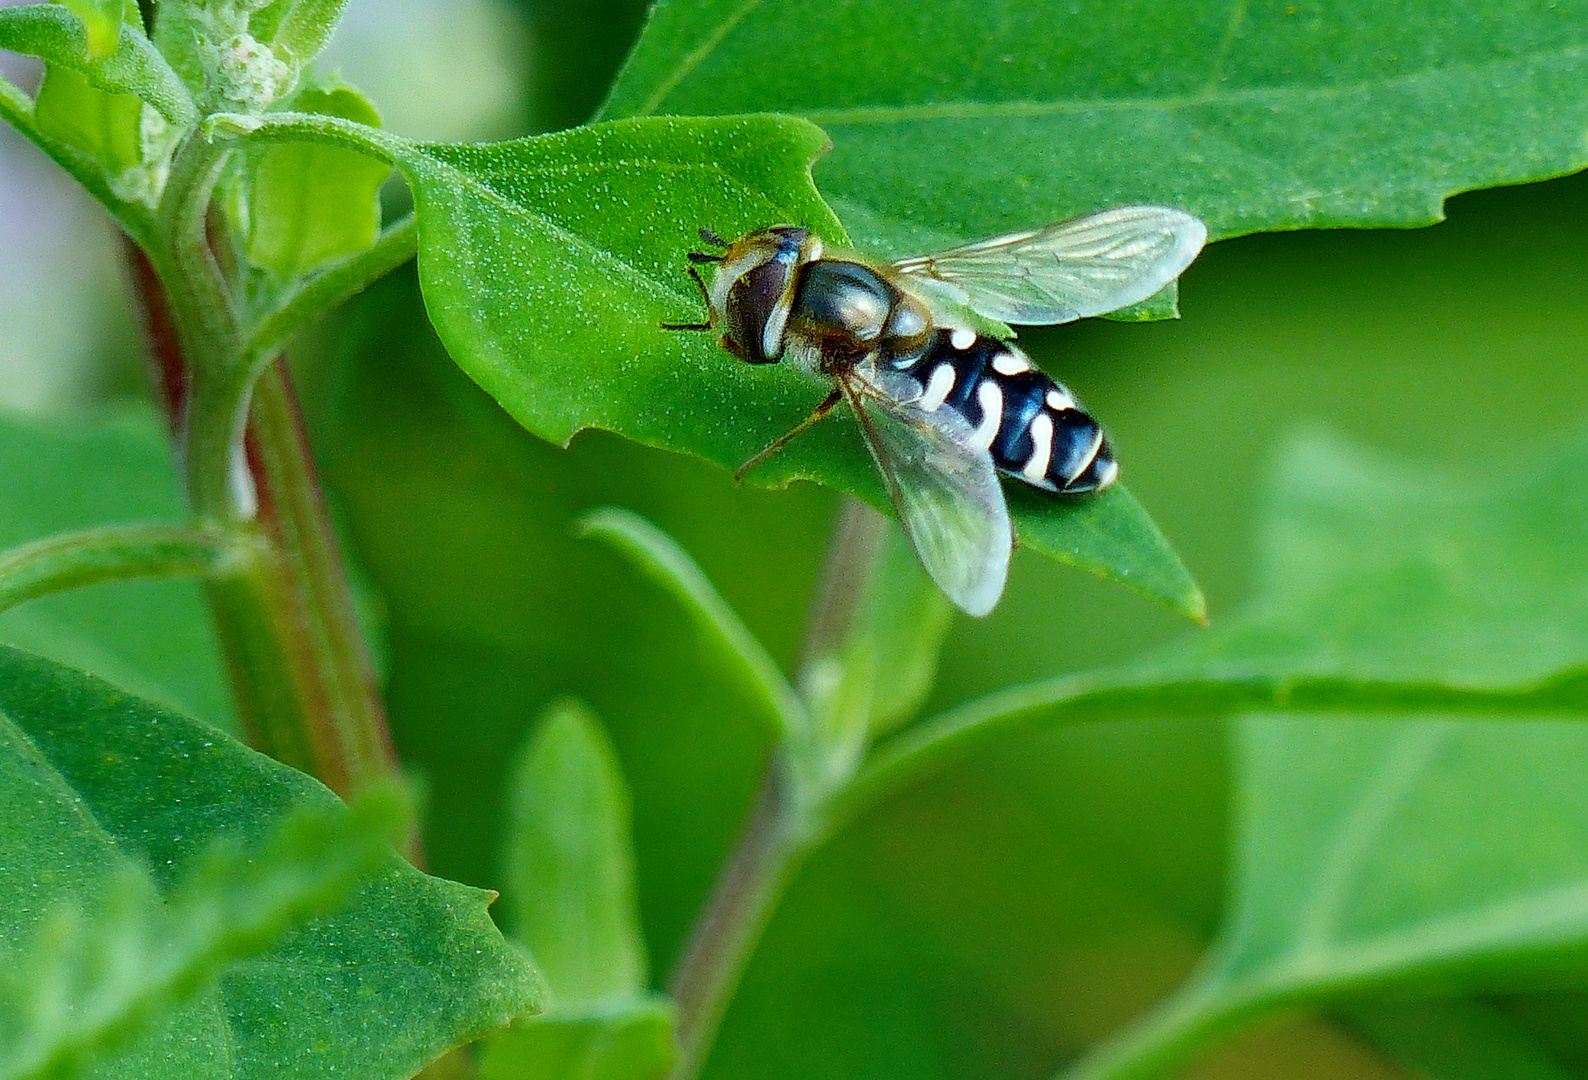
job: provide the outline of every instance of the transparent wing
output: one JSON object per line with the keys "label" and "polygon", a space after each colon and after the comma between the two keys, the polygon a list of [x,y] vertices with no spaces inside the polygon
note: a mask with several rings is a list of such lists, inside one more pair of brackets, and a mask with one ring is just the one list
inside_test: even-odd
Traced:
{"label": "transparent wing", "polygon": [[885,481],[908,539],[927,573],[949,599],[972,616],[984,616],[996,605],[1005,585],[1013,535],[1005,501],[990,454],[969,444],[972,429],[950,409],[930,414],[898,402],[859,379],[844,381],[847,396],[857,414],[866,444]]}
{"label": "transparent wing", "polygon": [[961,301],[985,316],[1020,325],[1056,324],[1110,312],[1146,300],[1180,275],[1198,254],[1206,240],[1206,227],[1193,215],[1164,207],[1132,206],[1111,209],[1036,230],[1001,236],[935,254],[902,260],[893,264],[900,273],[936,281],[961,296]]}

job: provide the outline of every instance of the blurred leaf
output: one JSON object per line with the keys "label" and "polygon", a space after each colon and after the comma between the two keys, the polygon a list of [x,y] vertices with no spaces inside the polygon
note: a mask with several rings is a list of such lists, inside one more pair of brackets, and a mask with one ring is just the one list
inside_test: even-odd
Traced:
{"label": "blurred leaf", "polygon": [[836,148],[820,169],[821,184],[858,240],[886,249],[928,250],[946,241],[997,234],[1112,205],[1150,201],[1178,206],[1202,216],[1216,237],[1299,227],[1418,225],[1440,220],[1444,198],[1458,191],[1560,175],[1588,165],[1588,97],[1579,92],[1588,71],[1588,9],[1578,0],[1552,5],[1510,0],[1452,13],[1428,0],[1392,6],[1361,0],[1325,5],[1247,5],[1205,0],[1151,7],[1065,0],[932,0],[903,9],[888,0],[817,6],[788,0],[660,2],[602,110],[606,118],[657,114],[714,115],[767,111],[803,115],[832,134]]}
{"label": "blurred leaf", "polygon": [[507,875],[505,912],[510,932],[531,950],[548,981],[553,1006],[559,1011],[590,1009],[609,999],[623,999],[644,990],[648,978],[645,949],[638,922],[630,825],[630,796],[614,752],[595,715],[571,700],[550,709],[521,751],[515,768],[509,805],[510,822],[503,862]]}
{"label": "blurred leaf", "polygon": [[1588,795],[1580,781],[1588,762],[1588,725],[1516,719],[1502,721],[1316,718],[1263,716],[1238,724],[1235,866],[1231,913],[1207,963],[1197,976],[1159,1009],[1065,1074],[1075,1080],[1161,1076],[1219,1035],[1278,1008],[1374,993],[1390,986],[1472,990],[1521,987],[1588,970]]}
{"label": "blurred leaf", "polygon": [[[274,146],[261,153],[252,173],[247,251],[250,262],[284,279],[295,279],[334,259],[362,251],[375,241],[380,225],[379,189],[391,171],[388,163],[348,150],[311,143]],[[298,111],[339,117],[375,127],[380,125],[379,113],[355,88],[341,85],[303,89],[291,104]]]}
{"label": "blurred leaf", "polygon": [[51,138],[82,151],[101,164],[108,176],[113,177],[142,161],[142,100],[134,95],[109,93],[93,85],[85,76],[68,67],[50,66],[46,70],[35,104],[35,118],[40,131]]}
{"label": "blurred leaf", "polygon": [[1026,725],[1139,715],[1224,715],[1244,709],[1357,710],[1588,713],[1588,564],[1579,555],[1588,545],[1588,518],[1580,510],[1588,491],[1588,443],[1580,439],[1553,459],[1497,470],[1492,476],[1452,475],[1376,458],[1315,434],[1297,441],[1283,463],[1263,560],[1265,587],[1245,614],[1132,665],[1000,690],[900,734],[873,754],[852,797],[859,806],[899,783],[923,774],[982,738]]}
{"label": "blurred leaf", "polygon": [[482,1080],[655,1080],[668,1074],[675,1056],[671,1007],[663,998],[644,998],[600,1014],[581,1017],[535,1018],[516,1022],[506,1032],[488,1039],[481,1048],[479,1067]]}
{"label": "blurred leaf", "polygon": [[649,8],[645,0],[583,0],[575,5],[562,0],[518,0],[531,29],[535,61],[529,65],[528,78],[532,131],[558,130],[586,122],[595,111],[637,36]]}
{"label": "blurred leaf", "polygon": [[0,48],[37,56],[48,64],[72,69],[83,75],[92,86],[111,94],[129,94],[144,100],[178,128],[188,128],[198,119],[194,102],[178,76],[135,24],[124,24],[115,52],[105,59],[91,58],[89,36],[80,20],[59,4],[37,4],[0,9]]}
{"label": "blurred leaf", "polygon": [[[486,912],[487,893],[423,875],[389,852],[378,877],[338,914],[299,927],[249,963],[226,967],[213,992],[166,1016],[105,1075],[184,1075],[223,1068],[228,1077],[278,1077],[285,1062],[305,1074],[405,1078],[450,1047],[473,1038],[540,1003],[540,983],[531,965],[497,933]],[[0,875],[0,941],[26,941],[56,904],[88,906],[116,868],[130,864],[152,879],[173,904],[184,894],[175,886],[219,835],[249,846],[295,808],[324,814],[338,802],[317,782],[245,748],[210,727],[128,697],[106,684],[15,650],[0,649],[0,731],[12,746],[0,792],[7,807]]]}
{"label": "blurred leaf", "polygon": [[[661,330],[661,322],[697,320],[701,303],[683,260],[704,224],[732,236],[775,220],[806,224],[836,241],[843,231],[810,184],[809,165],[824,144],[823,134],[801,121],[769,117],[623,122],[515,142],[468,148],[389,143],[414,189],[420,220],[420,275],[430,316],[454,360],[530,431],[561,443],[586,426],[604,428],[651,446],[688,452],[733,469],[807,415],[826,389],[786,364],[755,368],[737,362],[706,336]],[[1156,527],[1126,491],[1117,488],[1097,498],[1073,500],[1010,498],[1021,540],[1038,551],[1114,578],[1195,617],[1204,609],[1201,594]],[[757,482],[781,486],[799,478],[815,480],[892,511],[850,416],[813,430],[757,471]]]}
{"label": "blurred leaf", "polygon": [[1294,439],[1284,456],[1260,558],[1262,592],[1246,614],[1166,655],[1182,669],[1224,674],[1265,671],[1295,677],[1483,689],[1534,688],[1588,666],[1588,564],[1580,556],[1588,546],[1588,439],[1580,438],[1551,458],[1494,467],[1489,475],[1455,474],[1379,457],[1318,432]]}
{"label": "blurred leaf", "polygon": [[255,37],[268,43],[276,54],[297,68],[307,65],[327,45],[348,0],[271,0],[250,17],[249,26]]}
{"label": "blurred leaf", "polygon": [[890,526],[884,533],[862,596],[852,637],[882,661],[882,675],[876,682],[870,702],[870,732],[874,737],[886,734],[912,719],[931,690],[945,636],[954,612],[946,598],[931,582],[914,557],[901,531]]}
{"label": "blurred leaf", "polygon": [[782,738],[800,735],[808,726],[803,707],[776,664],[708,580],[697,564],[669,537],[633,513],[616,508],[603,508],[588,514],[581,523],[582,533],[608,542],[677,599],[702,633],[709,638],[747,689],[762,699]]}
{"label": "blurred leaf", "polygon": [[1353,1028],[1370,1038],[1373,1044],[1422,1077],[1432,1080],[1568,1080],[1569,1075],[1543,1051],[1537,1042],[1494,1009],[1471,1000],[1455,999],[1442,1001],[1373,1003],[1344,1009],[1341,1013]]}
{"label": "blurred leaf", "polygon": [[[131,692],[225,727],[233,723],[234,712],[208,615],[197,587],[189,582],[129,580],[40,599],[0,615],[0,641],[18,645],[106,678]],[[184,523],[186,516],[167,438],[153,414],[145,412],[111,423],[70,427],[0,417],[0,545],[10,547],[59,533],[119,522]]]}
{"label": "blurred leaf", "polygon": [[82,22],[87,34],[87,58],[92,61],[103,60],[114,54],[119,43],[125,5],[123,0],[61,0],[62,5],[78,17]]}
{"label": "blurred leaf", "polygon": [[[187,1006],[229,967],[267,952],[290,930],[314,918],[332,914],[391,864],[391,846],[406,833],[406,809],[395,791],[371,791],[354,804],[353,814],[337,803],[303,804],[286,814],[262,840],[245,848],[223,836],[209,843],[193,861],[193,868],[162,898],[153,881],[130,860],[117,857],[90,914],[68,907],[46,911],[32,943],[14,956],[0,982],[0,1076],[8,1080],[79,1075],[159,1026],[161,1018]],[[14,783],[30,769],[15,759],[8,770]],[[28,752],[19,744],[8,749],[25,759]]]}

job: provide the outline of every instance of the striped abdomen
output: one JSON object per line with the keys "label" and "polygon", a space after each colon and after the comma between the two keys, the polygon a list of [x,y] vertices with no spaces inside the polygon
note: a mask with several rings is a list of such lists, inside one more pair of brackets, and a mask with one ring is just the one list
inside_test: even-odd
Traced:
{"label": "striped abdomen", "polygon": [[938,330],[924,351],[889,366],[917,381],[923,394],[913,405],[931,413],[941,408],[955,409],[974,430],[974,443],[990,452],[997,469],[1035,486],[1061,493],[1081,493],[1108,487],[1119,471],[1101,426],[1077,404],[1066,388],[1032,366],[1026,355],[1010,343],[962,329]]}

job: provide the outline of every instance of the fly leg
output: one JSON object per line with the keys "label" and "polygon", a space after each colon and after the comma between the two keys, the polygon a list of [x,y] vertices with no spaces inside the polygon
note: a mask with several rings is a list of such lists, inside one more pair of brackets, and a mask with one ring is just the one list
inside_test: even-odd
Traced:
{"label": "fly leg", "polygon": [[824,418],[837,404],[843,398],[844,392],[842,386],[834,389],[813,411],[810,415],[792,429],[775,440],[747,461],[736,470],[734,477],[736,482],[742,481],[747,473],[784,447]]}
{"label": "fly leg", "polygon": [[[720,261],[720,257],[690,251],[689,256],[691,262],[688,271],[699,290],[707,306],[708,314],[710,310],[710,301],[709,292],[697,268],[696,263]],[[708,321],[693,323],[660,323],[661,328],[668,330],[707,331],[713,328],[708,316]]]}

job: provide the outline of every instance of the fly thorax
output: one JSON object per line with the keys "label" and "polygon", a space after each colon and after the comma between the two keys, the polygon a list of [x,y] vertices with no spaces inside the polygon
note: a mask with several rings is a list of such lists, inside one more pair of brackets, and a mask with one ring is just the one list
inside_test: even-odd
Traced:
{"label": "fly thorax", "polygon": [[851,365],[875,350],[882,338],[898,292],[873,270],[856,263],[821,259],[806,266],[797,287],[788,330],[815,345],[830,364]]}

